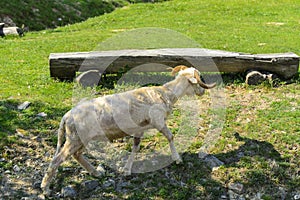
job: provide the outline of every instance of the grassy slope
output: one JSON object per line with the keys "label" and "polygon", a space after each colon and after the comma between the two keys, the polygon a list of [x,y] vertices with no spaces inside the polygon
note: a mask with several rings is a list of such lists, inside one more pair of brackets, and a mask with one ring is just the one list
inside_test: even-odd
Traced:
{"label": "grassy slope", "polygon": [[13,20],[16,25],[20,27],[24,25],[29,28],[30,31],[37,30],[42,30],[47,28],[51,28],[68,24],[82,21],[90,17],[98,16],[107,13],[112,12],[116,7],[126,5],[128,2],[120,0],[118,1],[104,1],[100,0],[82,1],[67,0],[59,1],[50,1],[42,2],[30,0],[24,1],[4,0],[0,2],[0,20],[6,16],[8,16]]}
{"label": "grassy slope", "polygon": [[[19,128],[27,130],[33,134],[37,134],[47,137],[57,128],[59,120],[65,111],[71,107],[72,84],[57,82],[49,78],[48,55],[52,52],[87,51],[93,50],[100,42],[116,34],[114,30],[130,29],[144,27],[158,27],[172,29],[190,37],[206,48],[220,49],[253,53],[267,53],[292,51],[300,55],[300,44],[298,31],[300,27],[299,17],[300,11],[300,2],[290,1],[250,1],[199,1],[175,0],[158,4],[138,4],[119,9],[112,13],[90,19],[85,22],[52,30],[28,33],[24,38],[12,38],[0,39],[1,54],[0,59],[0,129],[0,137],[8,135],[11,137],[2,137],[2,141],[7,145],[7,141],[18,142],[14,135],[15,129]],[[297,125],[299,116],[299,84],[294,84],[276,89],[265,87],[254,89],[237,86],[229,88],[227,121],[217,146],[213,151],[220,158],[229,159],[231,154],[225,152],[232,152],[233,157],[239,151],[231,151],[245,145],[246,150],[256,152],[255,156],[248,155],[238,162],[230,163],[217,171],[204,176],[195,173],[191,173],[190,177],[178,177],[190,179],[187,187],[180,187],[168,185],[159,190],[149,188],[149,193],[137,192],[136,195],[166,198],[171,189],[184,189],[183,194],[174,193],[174,198],[192,197],[196,190],[200,195],[218,197],[223,190],[218,192],[218,188],[226,188],[227,183],[233,181],[241,181],[249,188],[257,191],[256,183],[260,183],[263,187],[267,188],[266,197],[275,194],[270,187],[278,191],[278,186],[283,186],[292,196],[292,191],[299,189],[299,176],[297,176],[299,165],[299,126]],[[262,158],[260,151],[255,148],[264,148],[279,151],[285,161],[280,161],[278,155],[268,155]],[[21,113],[15,109],[16,105],[27,100],[33,103],[29,109]],[[250,138],[242,143],[232,133],[237,132]],[[35,118],[38,112],[47,112],[49,116],[45,119]],[[173,169],[174,173],[178,173],[182,170],[186,170],[185,165]],[[193,160],[189,160],[196,165],[189,170],[194,171],[198,167],[204,168]],[[266,109],[257,108],[257,104],[267,104]],[[278,161],[277,165],[272,166],[272,160]],[[249,96],[248,102],[244,100],[244,95]],[[268,22],[279,22],[284,24],[280,25]],[[243,96],[239,98],[239,89]],[[153,174],[162,178],[160,174]],[[260,96],[258,100],[253,97]],[[137,179],[137,185],[141,184]],[[272,99],[277,98],[277,102]]]}

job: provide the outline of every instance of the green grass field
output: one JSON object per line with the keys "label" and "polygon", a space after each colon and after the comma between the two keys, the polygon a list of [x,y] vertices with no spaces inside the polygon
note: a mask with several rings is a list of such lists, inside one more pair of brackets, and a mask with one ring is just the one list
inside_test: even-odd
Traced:
{"label": "green grass field", "polygon": [[[293,52],[300,55],[300,42],[299,38],[300,22],[300,1],[285,0],[275,1],[271,0],[261,1],[214,0],[210,1],[173,0],[165,2],[152,4],[135,4],[120,8],[111,13],[89,19],[85,22],[37,32],[28,32],[24,38],[9,37],[0,39],[0,156],[5,160],[0,162],[0,181],[8,177],[11,183],[6,191],[0,186],[0,195],[13,198],[38,195],[39,188],[32,188],[33,183],[41,179],[49,161],[54,152],[56,137],[55,132],[64,113],[72,107],[73,83],[61,82],[50,78],[48,59],[50,52],[68,52],[91,51],[97,49],[102,42],[120,33],[139,28],[152,27],[168,29],[184,35],[205,48],[251,53],[272,53]],[[177,165],[175,163],[165,168],[154,172],[134,175],[128,178],[109,169],[109,173],[99,180],[100,186],[112,178],[117,184],[123,181],[127,183],[121,191],[112,186],[98,189],[87,194],[80,194],[82,198],[89,199],[103,198],[110,199],[220,199],[223,194],[229,198],[228,185],[233,182],[243,183],[244,188],[241,195],[246,199],[291,199],[300,194],[300,160],[299,155],[300,145],[300,91],[299,78],[294,78],[293,83],[274,88],[267,84],[254,87],[246,86],[238,74],[236,79],[225,83],[224,88],[226,96],[226,117],[221,135],[209,152],[226,163],[218,169],[212,171],[197,155],[209,125],[210,107],[200,117],[208,121],[199,123],[203,127],[183,155],[183,164]],[[62,171],[53,187],[55,193],[60,192],[61,188],[70,185],[80,188],[81,183],[92,178],[86,174],[80,175],[80,166],[71,161],[65,165],[74,171]],[[148,48],[162,48],[165,42],[147,43],[132,43],[120,41],[120,45],[110,48]],[[25,101],[31,101],[30,107],[23,111],[18,111],[17,106]],[[113,93],[114,89],[98,88],[99,93]],[[22,167],[22,175],[12,170],[15,165]],[[211,100],[207,93],[202,99],[207,104]],[[36,117],[41,112],[47,113],[47,117]],[[177,129],[175,120],[171,128],[176,133]],[[186,45],[178,42],[178,46]],[[11,173],[5,174],[8,169]]]}

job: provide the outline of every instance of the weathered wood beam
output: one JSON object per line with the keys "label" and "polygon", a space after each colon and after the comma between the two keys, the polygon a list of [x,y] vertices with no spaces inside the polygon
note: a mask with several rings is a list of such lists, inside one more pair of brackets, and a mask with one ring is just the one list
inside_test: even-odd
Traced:
{"label": "weathered wood beam", "polygon": [[[163,49],[141,50],[123,50],[109,51],[87,52],[57,53],[51,53],[49,58],[50,66],[50,71],[51,77],[62,79],[73,79],[78,71],[98,70],[102,73],[115,73],[124,70],[124,66],[128,70],[142,65],[146,66],[141,71],[152,71],[156,72],[161,71],[166,71],[167,67],[163,68],[160,66],[164,65],[173,67],[182,64],[189,66],[193,66],[203,72],[245,72],[249,70],[267,71],[276,74],[285,79],[289,79],[298,73],[299,65],[299,56],[293,53],[263,54],[250,54],[230,52],[197,48],[179,48],[175,49]],[[163,65],[150,64],[148,63],[154,63],[161,64]]]}

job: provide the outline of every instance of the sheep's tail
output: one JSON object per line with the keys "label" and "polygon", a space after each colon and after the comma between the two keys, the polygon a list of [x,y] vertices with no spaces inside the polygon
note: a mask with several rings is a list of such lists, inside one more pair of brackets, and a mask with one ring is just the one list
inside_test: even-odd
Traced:
{"label": "sheep's tail", "polygon": [[57,149],[56,150],[55,156],[59,153],[62,147],[64,139],[65,133],[65,123],[66,121],[65,116],[64,116],[61,121],[59,126],[58,133]]}

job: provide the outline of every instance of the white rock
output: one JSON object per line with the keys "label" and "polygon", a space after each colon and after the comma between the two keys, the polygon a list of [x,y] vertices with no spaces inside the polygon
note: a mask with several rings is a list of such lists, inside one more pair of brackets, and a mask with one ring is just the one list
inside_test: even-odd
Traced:
{"label": "white rock", "polygon": [[36,115],[39,117],[47,117],[47,114],[43,112],[39,113]]}
{"label": "white rock", "polygon": [[20,168],[18,165],[14,165],[13,168],[14,171],[16,172],[20,172],[21,169]]}
{"label": "white rock", "polygon": [[25,102],[21,104],[17,107],[19,111],[20,110],[24,110],[28,108],[31,103],[32,102],[26,101]]}
{"label": "white rock", "polygon": [[98,167],[96,169],[99,174],[104,175],[106,171],[102,166],[103,165],[98,165]]}

